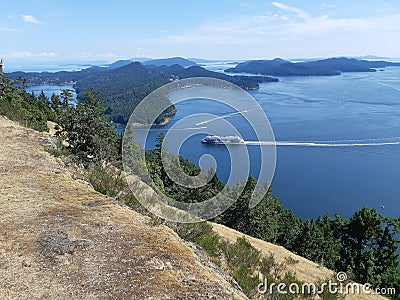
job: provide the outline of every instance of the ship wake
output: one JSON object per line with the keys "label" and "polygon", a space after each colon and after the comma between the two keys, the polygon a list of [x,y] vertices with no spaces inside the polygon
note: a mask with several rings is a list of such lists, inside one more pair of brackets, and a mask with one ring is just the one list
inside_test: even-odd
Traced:
{"label": "ship wake", "polygon": [[372,147],[394,145],[400,145],[399,137],[394,137],[392,138],[364,139],[358,140],[341,140],[319,141],[245,141],[244,144],[248,145],[271,146],[283,146],[306,147]]}

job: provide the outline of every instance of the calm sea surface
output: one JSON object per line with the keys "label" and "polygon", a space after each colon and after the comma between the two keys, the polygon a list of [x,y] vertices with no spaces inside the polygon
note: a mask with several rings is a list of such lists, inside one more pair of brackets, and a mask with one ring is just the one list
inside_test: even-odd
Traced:
{"label": "calm sea surface", "polygon": [[62,90],[70,90],[74,99],[76,99],[76,93],[72,85],[65,85],[61,86],[57,85],[45,85],[41,86],[31,86],[26,89],[29,93],[33,92],[36,95],[38,95],[43,91],[46,96],[46,97],[50,98],[52,94],[60,95]]}
{"label": "calm sea surface", "polygon": [[[277,195],[285,207],[293,210],[297,216],[314,218],[327,212],[333,215],[337,213],[347,217],[363,206],[373,207],[384,214],[395,217],[400,216],[400,68],[391,67],[372,73],[345,73],[339,76],[329,77],[285,77],[278,83],[261,84],[260,89],[250,93],[262,107],[269,119],[277,141],[290,142],[290,146],[277,146],[277,164],[272,183],[273,194]],[[147,148],[153,148],[156,135],[161,131],[165,133],[179,121],[195,113],[208,113],[220,116],[234,125],[245,140],[251,141],[255,139],[254,133],[241,114],[226,116],[234,111],[230,108],[208,99],[193,99],[176,104],[178,110],[171,123],[163,128],[152,128],[146,142],[143,129],[136,129],[136,138]],[[187,129],[188,135],[193,135],[182,144],[179,153],[199,166],[199,158],[208,153],[216,160],[218,177],[223,181],[227,181],[232,164],[246,164],[245,160],[231,162],[228,149],[222,145],[206,145],[199,143],[206,134]],[[259,172],[261,146],[247,145],[230,145],[229,151],[238,151],[233,147],[246,147],[250,154],[250,174],[257,177]],[[222,132],[218,122],[210,121],[203,131],[213,134],[230,134],[230,132]],[[244,179],[248,174],[239,174],[238,179]],[[167,143],[173,143],[174,134],[170,134],[171,138]],[[205,162],[202,166],[210,167],[212,163]]]}
{"label": "calm sea surface", "polygon": [[[333,215],[337,213],[347,217],[363,206],[372,207],[389,216],[400,216],[400,68],[394,67],[372,73],[346,73],[340,76],[328,77],[283,77],[279,83],[262,84],[259,90],[249,93],[257,100],[270,120],[277,141],[292,141],[291,146],[278,146],[276,171],[272,183],[273,193],[279,197],[285,208],[291,208],[298,216],[314,218],[327,212]],[[206,153],[212,155],[217,163],[217,173],[221,180],[226,181],[231,167],[229,152],[225,146],[217,145],[206,145],[199,143],[205,134],[195,134],[186,140],[178,152],[199,166],[199,158]],[[233,112],[230,108],[206,99],[194,99],[177,104],[177,114],[165,128],[152,128],[146,142],[146,148],[153,148],[156,134],[161,131],[165,132],[181,119],[195,113],[207,113],[224,116]],[[237,146],[231,145],[230,150],[235,152],[235,147],[247,147],[250,154],[250,174],[256,177],[259,172],[260,146]],[[241,115],[234,115],[225,118],[238,129],[245,140],[254,140],[254,136]],[[210,133],[221,134],[217,122],[209,122],[206,130]],[[144,144],[143,130],[137,128],[136,137]],[[330,144],[346,144],[342,147],[331,147]],[[317,143],[317,146],[304,146],[310,143]],[[238,160],[232,163],[239,164],[246,162]],[[242,174],[241,179],[245,178],[247,174]]]}

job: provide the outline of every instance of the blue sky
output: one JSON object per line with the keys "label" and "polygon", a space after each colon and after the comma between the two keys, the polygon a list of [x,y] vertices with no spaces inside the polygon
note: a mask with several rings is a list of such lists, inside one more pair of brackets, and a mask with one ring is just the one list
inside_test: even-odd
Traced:
{"label": "blue sky", "polygon": [[13,61],[33,60],[40,61],[79,61],[102,60],[112,61],[123,58],[139,57],[168,57],[172,56],[195,57],[214,59],[238,59],[312,57],[377,55],[381,56],[400,57],[400,0],[358,0],[354,1],[304,0],[256,1],[248,0],[156,1],[150,0],[114,1],[70,0],[66,1],[42,0],[22,0],[20,1],[3,1],[0,11],[0,57]]}

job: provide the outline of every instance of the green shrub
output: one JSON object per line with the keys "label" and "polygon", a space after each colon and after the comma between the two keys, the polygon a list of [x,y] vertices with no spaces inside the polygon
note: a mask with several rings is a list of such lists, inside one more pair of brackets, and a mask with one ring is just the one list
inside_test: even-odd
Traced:
{"label": "green shrub", "polygon": [[227,261],[229,265],[233,267],[233,268],[241,266],[245,266],[246,268],[250,269],[254,268],[259,265],[260,259],[260,252],[251,245],[249,241],[248,241],[243,237],[237,239],[236,243],[228,245],[227,254],[226,252],[227,257]]}
{"label": "green shrub", "polygon": [[260,264],[260,272],[265,276],[266,276],[271,273],[273,269],[276,265],[277,264],[273,255],[271,254],[270,256],[266,257],[262,257]]}
{"label": "green shrub", "polygon": [[259,283],[258,273],[258,269],[260,264],[260,252],[256,249],[244,238],[238,238],[235,244],[228,244],[225,252],[228,268],[231,272],[232,275],[241,287],[245,293],[249,296],[255,293],[257,286]]}
{"label": "green shrub", "polygon": [[125,193],[122,197],[123,202],[132,209],[136,211],[138,211],[142,208],[144,209],[142,206],[133,194],[134,193],[129,192],[127,193]]}
{"label": "green shrub", "polygon": [[256,294],[257,292],[257,287],[260,282],[258,278],[252,274],[251,270],[250,270],[244,265],[240,265],[240,266],[233,269],[231,274],[232,276],[237,282],[242,289],[245,294],[250,297]]}
{"label": "green shrub", "polygon": [[205,237],[203,236],[209,235],[213,233],[213,230],[212,225],[204,221],[203,222],[195,223],[191,223],[185,224],[181,223],[177,223],[173,229],[175,230],[182,239],[192,242],[198,245],[199,241]]}
{"label": "green shrub", "polygon": [[105,195],[112,197],[116,196],[125,188],[126,184],[121,171],[112,166],[104,166],[93,164],[88,167],[87,172],[87,177],[89,181],[92,185],[95,190]]}
{"label": "green shrub", "polygon": [[155,226],[163,225],[165,221],[164,219],[157,216],[157,215],[152,214],[151,213],[150,218],[149,224],[152,226],[157,227]]}
{"label": "green shrub", "polygon": [[206,251],[208,255],[209,255],[214,258],[218,258],[221,255],[222,251],[220,243],[220,239],[218,235],[214,232],[210,232],[205,234],[199,239],[198,244],[198,245]]}

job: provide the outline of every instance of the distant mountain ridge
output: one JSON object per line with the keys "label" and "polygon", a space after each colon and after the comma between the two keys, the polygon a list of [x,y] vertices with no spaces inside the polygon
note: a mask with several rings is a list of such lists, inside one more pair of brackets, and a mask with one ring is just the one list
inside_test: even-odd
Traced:
{"label": "distant mountain ridge", "polygon": [[164,66],[168,66],[179,65],[183,67],[197,66],[196,65],[198,64],[196,62],[180,57],[173,57],[171,58],[155,59],[144,61],[141,63],[144,65]]}
{"label": "distant mountain ridge", "polygon": [[330,58],[321,60],[301,62],[294,63],[289,61],[278,58],[271,60],[252,60],[239,63],[236,67],[227,69],[224,71],[231,73],[245,73],[278,76],[326,76],[339,75],[343,72],[372,72],[377,71],[373,68],[383,68],[387,66],[400,66],[400,63],[395,63],[384,61],[370,61],[351,58],[339,57],[341,58]]}
{"label": "distant mountain ridge", "polygon": [[111,69],[115,69],[121,67],[122,67],[129,64],[133,62],[132,60],[120,60],[116,61],[110,64],[109,64],[105,66]]}
{"label": "distant mountain ridge", "polygon": [[144,58],[133,58],[126,60],[119,60],[109,64],[105,65],[105,67],[107,67],[111,69],[115,69],[132,63],[133,62],[139,62],[146,66],[152,65],[157,67],[162,66],[168,66],[179,65],[183,67],[188,67],[197,65],[197,63],[188,59],[187,59],[180,57],[173,57],[169,58],[156,59]]}

